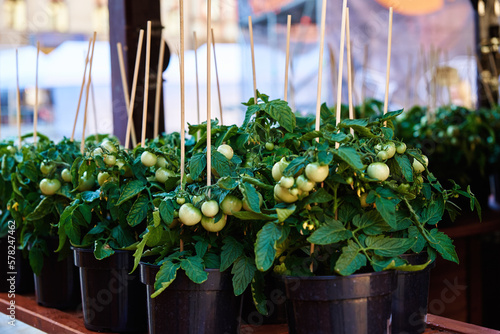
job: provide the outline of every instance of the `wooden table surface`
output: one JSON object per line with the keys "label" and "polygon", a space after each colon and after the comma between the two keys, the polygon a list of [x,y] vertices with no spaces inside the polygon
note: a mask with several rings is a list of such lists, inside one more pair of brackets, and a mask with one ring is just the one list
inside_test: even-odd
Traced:
{"label": "wooden table surface", "polygon": [[[33,295],[16,295],[15,301],[16,309],[16,319],[47,333],[64,334],[83,334],[96,333],[85,329],[83,322],[83,316],[81,311],[62,311],[55,309],[48,308],[38,305]],[[427,334],[435,333],[476,334],[500,334],[500,331],[485,328],[429,314],[427,320],[428,326],[425,332]],[[242,327],[241,334],[288,334],[288,329],[286,324],[281,325],[266,325],[255,327]],[[6,314],[10,301],[6,293],[0,293],[0,311]]]}

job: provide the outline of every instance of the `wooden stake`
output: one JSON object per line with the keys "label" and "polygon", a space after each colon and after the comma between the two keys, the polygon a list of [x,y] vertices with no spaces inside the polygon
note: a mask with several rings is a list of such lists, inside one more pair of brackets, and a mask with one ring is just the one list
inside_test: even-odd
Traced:
{"label": "wooden stake", "polygon": [[216,56],[215,42],[213,29],[212,27],[211,32],[212,41],[214,56],[214,61],[216,77],[217,88],[219,105],[220,115],[220,125],[224,125],[223,118],[223,111],[221,99],[221,95],[219,79],[218,72]]}
{"label": "wooden stake", "polygon": [[332,89],[332,95],[333,97],[336,91],[336,84],[335,86],[337,76],[336,73],[336,62],[333,47],[330,42],[328,45],[329,58],[330,68],[331,81]]}
{"label": "wooden stake", "polygon": [[411,86],[411,81],[413,72],[412,69],[413,61],[412,54],[409,55],[408,66],[408,71],[406,83],[406,93],[405,104],[405,108],[409,108],[410,106]]}
{"label": "wooden stake", "polygon": [[158,137],[159,133],[159,125],[160,109],[161,95],[163,91],[162,81],[163,67],[164,58],[165,44],[163,38],[161,38],[160,45],[159,57],[157,73],[156,91],[155,102],[154,125],[154,138]]}
{"label": "wooden stake", "polygon": [[198,45],[196,33],[197,32],[193,31],[194,43],[195,66],[196,82],[196,92],[197,112],[197,124],[200,124],[200,105],[199,88],[199,84],[198,63],[198,58],[197,53]]}
{"label": "wooden stake", "polygon": [[98,130],[97,115],[96,101],[95,97],[94,86],[93,82],[90,82],[91,96],[93,110],[93,114],[95,131],[95,139],[97,145],[99,142]]}
{"label": "wooden stake", "polygon": [[254,100],[254,104],[257,104],[257,91],[256,76],[255,61],[254,46],[253,31],[253,27],[252,20],[251,16],[248,16],[249,33],[250,35],[251,52],[252,66],[253,80]]}
{"label": "wooden stake", "polygon": [[16,49],[16,86],[17,84],[16,91],[16,101],[17,119],[18,139],[18,147],[19,151],[22,147],[21,128],[21,111],[20,96],[19,75],[18,53],[18,49]]}
{"label": "wooden stake", "polygon": [[86,79],[87,74],[86,74],[89,61],[89,56],[93,40],[94,39],[90,38],[88,47],[87,56],[85,62],[84,72],[81,87],[78,101],[77,106],[73,128],[72,133],[70,140],[73,142],[74,140],[74,136],[78,117],[79,113],[79,108],[80,108],[83,91],[85,85]]}
{"label": "wooden stake", "polygon": [[83,155],[85,146],[85,134],[87,119],[88,102],[89,98],[89,94],[91,83],[91,77],[93,60],[95,44],[96,40],[96,32],[94,32],[92,44],[92,49],[89,64],[88,83],[86,87],[86,97],[84,111],[84,120],[83,124],[82,137],[80,149],[81,154]]}
{"label": "wooden stake", "polygon": [[[318,73],[317,92],[316,115],[315,130],[318,131],[320,130],[321,113],[321,98],[322,76],[323,60],[324,46],[324,42],[326,19],[326,5],[327,1],[323,0],[322,3],[321,26],[320,35],[320,43],[319,58]],[[317,139],[319,140],[319,136]]]}
{"label": "wooden stake", "polygon": [[[353,80],[352,75],[353,77],[352,68],[351,48],[350,31],[349,6],[346,9],[346,28],[347,50],[347,55],[348,77],[348,89],[349,111],[349,119],[354,119],[355,117],[354,113],[353,96]],[[354,129],[351,128],[351,134],[354,135]]]}
{"label": "wooden stake", "polygon": [[363,71],[362,83],[361,94],[361,101],[362,105],[361,112],[361,117],[363,118],[365,117],[366,105],[366,100],[365,102],[366,96],[366,85],[367,73],[368,57],[368,53],[369,45],[365,43],[364,48]]}
{"label": "wooden stake", "polygon": [[132,122],[135,100],[136,89],[137,87],[138,75],[140,63],[142,48],[144,34],[144,30],[141,29],[139,33],[138,44],[135,63],[134,74],[130,99],[128,115],[127,129],[126,133],[125,142],[125,148],[128,149],[129,147],[130,137],[133,120]]}
{"label": "wooden stake", "polygon": [[[181,104],[181,132],[180,130],[181,138],[181,177],[180,182],[181,186],[181,190],[183,190],[183,184],[185,169],[185,60],[184,56],[185,50],[184,23],[184,1],[180,0],[180,58],[180,82]],[[210,50],[208,48],[207,52]]]}
{"label": "wooden stake", "polygon": [[146,134],[147,114],[148,105],[149,89],[149,80],[150,62],[151,40],[151,21],[147,21],[147,32],[146,47],[145,70],[144,96],[143,107],[142,133],[141,136],[141,147],[145,147]]}
{"label": "wooden stake", "polygon": [[[130,98],[129,94],[128,83],[126,75],[124,62],[123,55],[123,49],[121,43],[117,42],[117,50],[119,62],[122,84],[122,88],[124,93],[124,97],[126,106],[127,114],[128,115],[130,111]],[[132,140],[132,144],[134,147],[137,146],[137,139],[133,120],[132,119],[131,136]]]}
{"label": "wooden stake", "polygon": [[394,8],[390,7],[389,12],[389,22],[388,43],[387,61],[386,78],[386,86],[384,104],[384,116],[388,111],[388,102],[389,92],[390,72],[391,54],[392,40],[392,36],[393,14],[393,9]]}
{"label": "wooden stake", "polygon": [[[341,33],[339,53],[339,61],[337,87],[337,95],[336,118],[336,125],[340,124],[341,114],[342,87],[343,67],[344,52],[345,42],[345,34],[346,18],[347,0],[343,0],[343,5],[341,27]],[[336,148],[338,148],[340,144],[336,143]]]}
{"label": "wooden stake", "polygon": [[[207,186],[211,186],[211,59],[210,55],[211,35],[211,0],[207,0],[207,59]],[[252,56],[253,54],[253,37],[251,37],[252,41]],[[254,73],[254,88],[255,86],[255,71]],[[210,188],[208,191],[208,195],[210,198]],[[251,25],[251,20],[249,24]]]}
{"label": "wooden stake", "polygon": [[38,40],[37,42],[37,55],[36,59],[35,90],[35,101],[34,110],[33,131],[33,138],[34,144],[36,147],[37,141],[37,133],[38,113],[38,106],[39,102],[38,95],[39,86],[38,82],[39,66],[39,62],[40,44]]}
{"label": "wooden stake", "polygon": [[286,48],[286,56],[285,73],[284,94],[284,101],[287,101],[288,93],[288,83],[289,63],[290,40],[291,24],[291,15],[287,15],[287,27]]}

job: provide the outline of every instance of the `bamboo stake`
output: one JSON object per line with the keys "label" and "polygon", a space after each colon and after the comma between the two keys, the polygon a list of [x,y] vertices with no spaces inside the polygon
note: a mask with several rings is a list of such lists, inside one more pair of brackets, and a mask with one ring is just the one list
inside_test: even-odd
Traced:
{"label": "bamboo stake", "polygon": [[427,96],[427,108],[426,113],[428,118],[428,115],[430,107],[430,98],[431,94],[430,89],[430,81],[427,77],[429,71],[425,49],[423,45],[421,45],[420,52],[422,61],[422,65],[423,75],[425,81]]}
{"label": "bamboo stake", "polygon": [[149,80],[150,62],[151,40],[151,21],[147,21],[147,34],[146,45],[145,68],[145,77],[144,90],[143,113],[142,127],[141,142],[141,147],[145,148],[146,132],[147,117],[149,90]]}
{"label": "bamboo stake", "polygon": [[73,142],[74,140],[74,136],[80,107],[81,103],[82,96],[86,80],[87,73],[87,68],[89,61],[89,56],[93,40],[94,39],[90,38],[88,47],[87,56],[85,62],[84,72],[83,76],[82,81],[77,107],[74,123],[72,133],[70,140]]}
{"label": "bamboo stake", "polygon": [[220,125],[224,125],[223,118],[223,111],[221,97],[220,85],[219,80],[217,63],[216,56],[215,41],[213,29],[212,27],[211,32],[212,41],[214,56],[214,61],[216,78],[218,97],[219,106],[220,114],[220,121],[221,121]]}
{"label": "bamboo stake", "polygon": [[18,149],[20,150],[22,146],[21,129],[21,112],[20,97],[19,78],[19,74],[18,53],[18,49],[16,49],[16,86],[17,84],[16,91],[16,101],[17,119],[18,139]]}
{"label": "bamboo stake", "polygon": [[[124,93],[124,97],[126,106],[127,113],[127,117],[130,111],[130,99],[129,92],[128,83],[126,75],[124,62],[123,55],[123,50],[122,45],[119,41],[117,44],[117,50],[120,70],[122,83],[122,88]],[[137,140],[133,119],[132,121],[131,134],[132,144],[134,147],[137,146]]]}
{"label": "bamboo stake", "polygon": [[367,72],[368,56],[368,52],[369,48],[368,44],[365,44],[364,47],[363,71],[362,83],[361,94],[361,101],[362,105],[361,112],[361,117],[363,118],[365,117],[366,107],[366,100],[365,102],[366,96],[366,86]]}
{"label": "bamboo stake", "polygon": [[336,62],[333,47],[329,42],[328,45],[329,58],[330,68],[331,81],[332,89],[332,95],[333,97],[336,91],[336,86],[335,86],[337,74],[336,76]]}
{"label": "bamboo stake", "polygon": [[33,138],[34,144],[36,147],[37,141],[37,133],[38,113],[38,106],[39,102],[38,95],[39,85],[38,81],[39,71],[39,62],[40,44],[38,40],[37,42],[37,49],[36,64],[35,85],[35,101],[34,110],[33,131]]}
{"label": "bamboo stake", "polygon": [[257,104],[257,89],[256,78],[255,59],[254,46],[253,31],[253,27],[252,20],[251,16],[248,16],[249,31],[250,37],[251,48],[252,68],[253,80],[254,100],[254,104]]}
{"label": "bamboo stake", "polygon": [[129,147],[130,138],[131,130],[133,122],[133,114],[135,101],[135,97],[137,85],[138,75],[140,63],[144,33],[144,30],[141,29],[139,33],[138,44],[135,63],[134,74],[130,99],[128,115],[127,129],[126,133],[125,142],[125,148],[128,149]]}
{"label": "bamboo stake", "polygon": [[97,114],[96,101],[95,97],[94,86],[93,82],[90,82],[91,97],[93,109],[93,113],[95,132],[95,138],[96,144],[99,143],[98,127],[97,118]]}
{"label": "bamboo stake", "polygon": [[198,58],[197,51],[198,45],[196,33],[197,32],[193,31],[194,41],[194,46],[195,64],[196,84],[196,92],[197,112],[197,124],[200,124],[200,105],[199,88],[199,84],[198,63]]}
{"label": "bamboo stake", "polygon": [[419,53],[417,53],[417,61],[415,69],[414,80],[415,78],[414,82],[413,93],[411,103],[412,106],[418,103],[418,99],[417,101],[418,95],[418,85],[420,73],[421,63],[421,54]]}
{"label": "bamboo stake", "polygon": [[181,132],[180,130],[181,138],[181,177],[180,181],[181,187],[182,191],[184,186],[183,184],[185,169],[185,60],[184,56],[185,50],[184,22],[184,1],[180,0],[180,43],[180,83],[181,105]]}
{"label": "bamboo stake", "polygon": [[405,108],[409,108],[411,92],[411,82],[413,71],[412,72],[413,59],[412,54],[409,55],[408,66],[408,71],[406,83],[406,93],[405,104]]}
{"label": "bamboo stake", "polygon": [[[346,7],[346,23],[347,55],[348,77],[348,91],[349,113],[349,119],[355,119],[354,113],[353,98],[353,94],[352,90],[353,90],[352,66],[351,49],[350,30],[349,7]],[[354,135],[354,130],[352,127],[350,130],[352,135]]]}
{"label": "bamboo stake", "polygon": [[[347,4],[347,0],[343,0],[343,5],[341,27],[341,33],[339,53],[339,61],[337,87],[337,95],[336,118],[336,125],[340,124],[341,114],[342,87],[343,68],[344,50],[345,44],[346,14]],[[340,144],[336,143],[336,148],[338,148]]]}
{"label": "bamboo stake", "polygon": [[285,73],[284,94],[284,101],[287,101],[288,95],[288,84],[289,64],[290,42],[291,22],[291,15],[287,15],[287,27],[286,48],[286,56]]}
{"label": "bamboo stake", "polygon": [[320,45],[319,56],[318,73],[317,92],[316,111],[316,115],[315,130],[318,131],[320,130],[321,113],[320,115],[321,107],[321,97],[322,75],[323,62],[324,44],[325,31],[326,19],[326,5],[327,1],[323,0],[322,3],[321,26],[320,35]]}
{"label": "bamboo stake", "polygon": [[394,8],[390,7],[389,12],[389,23],[388,46],[387,59],[386,80],[386,87],[384,103],[384,115],[387,113],[388,109],[389,86],[390,76],[391,51],[392,43],[392,36],[393,14],[393,9]]}
{"label": "bamboo stake", "polygon": [[[211,184],[211,59],[210,55],[211,35],[211,0],[207,0],[207,59],[207,186],[209,187]],[[253,54],[253,36],[251,32],[252,48],[252,56]],[[254,73],[254,88],[255,86],[255,71]],[[210,198],[210,188],[208,191],[208,195]],[[251,27],[251,17],[249,23]]]}
{"label": "bamboo stake", "polygon": [[84,118],[82,134],[82,138],[80,146],[80,151],[83,156],[85,145],[85,134],[87,119],[88,102],[89,98],[89,94],[91,83],[91,77],[93,60],[95,44],[96,40],[96,32],[94,32],[93,38],[91,55],[90,57],[89,64],[88,83],[86,87],[86,97],[84,111]]}
{"label": "bamboo stake", "polygon": [[160,109],[161,95],[163,91],[162,81],[163,67],[164,57],[165,43],[162,37],[160,43],[159,59],[158,64],[157,74],[156,91],[155,102],[154,125],[154,138],[158,137],[159,133],[159,123]]}

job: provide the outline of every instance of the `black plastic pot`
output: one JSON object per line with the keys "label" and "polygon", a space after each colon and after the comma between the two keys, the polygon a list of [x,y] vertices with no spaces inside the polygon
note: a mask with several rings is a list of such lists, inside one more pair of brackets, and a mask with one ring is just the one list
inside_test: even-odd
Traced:
{"label": "black plastic pot", "polygon": [[168,288],[155,298],[150,297],[154,290],[155,277],[160,267],[141,262],[141,280],[147,287],[149,333],[154,334],[197,334],[201,333],[232,334],[239,332],[241,308],[241,297],[234,297],[231,275],[227,272],[223,272],[213,269],[205,269],[208,273],[208,280],[201,284],[193,283],[185,274],[183,270],[178,270],[176,278]]}
{"label": "black plastic pot", "polygon": [[243,324],[247,324],[255,326],[274,324],[283,324],[287,323],[286,306],[286,288],[282,277],[271,274],[269,274],[264,277],[265,283],[264,293],[267,299],[267,306],[269,314],[266,317],[258,312],[254,304],[250,285],[243,295],[242,320]]}
{"label": "black plastic pot", "polygon": [[[11,271],[3,270],[0,273],[0,292],[7,292],[12,291],[13,287],[16,294],[34,293],[34,283],[33,274],[28,259],[23,257],[22,251],[16,248],[14,259],[15,259],[15,275],[6,274]],[[7,237],[0,238],[0,254],[5,254],[6,258],[9,250],[9,243]],[[13,281],[10,279],[14,277]]]}
{"label": "black plastic pot", "polygon": [[385,272],[370,273],[344,276],[285,277],[287,296],[293,309],[289,313],[289,333],[306,334],[312,333],[317,334],[365,334],[390,333],[391,323],[391,311],[392,293],[396,287],[395,271],[383,271]]}
{"label": "black plastic pot", "polygon": [[[393,316],[392,326],[394,333],[411,334],[424,333],[426,326],[426,322],[428,299],[430,275],[430,271],[435,264],[433,263],[423,270],[413,272],[397,271],[397,279],[398,285],[393,294],[392,310]],[[427,252],[418,254],[409,254],[401,256],[407,260],[410,264],[416,265],[425,263],[428,258]]]}
{"label": "black plastic pot", "polygon": [[77,268],[73,264],[72,258],[69,256],[59,259],[62,254],[54,252],[58,246],[58,238],[48,239],[47,243],[49,250],[49,256],[44,258],[43,266],[40,275],[34,274],[35,291],[37,303],[43,306],[60,309],[74,309],[81,303],[80,292],[80,286]]}
{"label": "black plastic pot", "polygon": [[101,260],[96,260],[92,249],[74,248],[74,263],[79,269],[81,285],[82,306],[84,318],[84,324],[87,329],[95,331],[116,332],[144,332],[147,328],[147,310],[145,294],[146,290],[140,279],[140,275],[137,270],[133,274],[128,274],[133,268],[134,262],[133,253],[129,251],[117,251],[111,256]]}

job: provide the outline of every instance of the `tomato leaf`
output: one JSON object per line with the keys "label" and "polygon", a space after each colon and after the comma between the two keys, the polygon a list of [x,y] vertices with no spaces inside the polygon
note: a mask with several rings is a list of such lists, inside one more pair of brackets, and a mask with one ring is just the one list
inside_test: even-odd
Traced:
{"label": "tomato leaf", "polygon": [[274,119],[284,128],[289,132],[293,132],[296,126],[295,116],[292,111],[287,102],[282,100],[274,100],[264,105],[264,110],[268,115]]}
{"label": "tomato leaf", "polygon": [[134,180],[126,184],[122,191],[118,200],[115,205],[119,206],[120,205],[126,201],[132,198],[138,194],[143,190],[146,188],[143,182],[139,180]]}
{"label": "tomato leaf", "polygon": [[368,236],[365,241],[366,247],[372,249],[376,255],[387,257],[394,257],[403,254],[411,248],[415,243],[417,239],[397,238],[388,238],[381,235],[377,236]]}
{"label": "tomato leaf", "polygon": [[44,260],[43,250],[40,247],[32,246],[29,252],[29,259],[30,265],[33,271],[36,275],[40,275],[43,266]]}
{"label": "tomato leaf", "polygon": [[303,168],[306,166],[307,161],[307,157],[298,157],[296,158],[290,162],[283,172],[284,177],[285,176],[293,176]]}
{"label": "tomato leaf", "polygon": [[260,199],[257,192],[255,188],[252,184],[245,182],[244,182],[239,185],[239,189],[241,192],[243,196],[243,201],[245,201],[248,205],[251,210],[256,213],[260,213],[261,212],[260,207]]}
{"label": "tomato leaf", "polygon": [[326,203],[331,201],[335,198],[330,194],[323,188],[320,188],[304,199],[304,201],[303,205],[305,205],[313,203]]}
{"label": "tomato leaf", "polygon": [[214,168],[221,177],[228,176],[231,174],[231,168],[229,160],[221,153],[216,150],[212,150],[211,160],[212,164],[212,168]]}
{"label": "tomato leaf", "polygon": [[173,282],[177,274],[177,270],[181,267],[180,263],[174,263],[168,260],[161,265],[161,266],[156,276],[154,285],[155,291],[151,296],[153,299],[157,296],[169,286]]}
{"label": "tomato leaf", "polygon": [[352,274],[362,267],[366,265],[366,256],[360,253],[360,248],[353,240],[349,240],[348,245],[342,248],[342,252],[340,256],[335,265],[335,270],[343,276],[347,276]]}
{"label": "tomato leaf", "polygon": [[356,227],[361,228],[366,235],[377,235],[390,230],[391,228],[385,221],[382,217],[379,212],[375,210],[368,211],[370,212],[365,212],[362,216],[358,215],[353,218],[352,222]]}
{"label": "tomato leaf", "polygon": [[228,176],[226,177],[222,177],[218,180],[217,185],[221,188],[227,190],[232,190],[236,188],[238,186],[238,182],[236,181],[232,178]]}
{"label": "tomato leaf", "polygon": [[253,104],[248,106],[246,111],[244,120],[242,126],[242,128],[246,128],[248,125],[252,116],[256,113],[261,110],[260,106],[256,104]]}
{"label": "tomato leaf", "polygon": [[181,260],[181,268],[183,269],[190,280],[197,284],[200,284],[204,282],[208,279],[208,274],[205,270],[203,261],[201,257],[197,256],[192,256]]}
{"label": "tomato leaf", "polygon": [[234,217],[235,217],[241,220],[258,220],[271,221],[276,220],[276,218],[278,217],[265,214],[258,212],[260,213],[248,211],[241,210],[243,211],[235,212],[233,213]]}
{"label": "tomato leaf", "polygon": [[439,197],[430,202],[428,206],[423,209],[421,213],[421,219],[422,223],[426,223],[430,225],[434,225],[438,223],[442,218],[444,214],[445,205],[443,197],[439,195]]}
{"label": "tomato leaf", "polygon": [[352,237],[351,231],[347,230],[341,222],[337,220],[332,219],[328,219],[326,222],[313,232],[311,236],[306,239],[311,243],[322,245],[327,245],[336,243],[340,241],[348,239]]}
{"label": "tomato leaf", "polygon": [[48,197],[44,197],[36,207],[34,211],[30,213],[26,216],[26,220],[31,221],[37,220],[41,219],[51,212],[53,208],[54,200],[52,196],[46,196]]}
{"label": "tomato leaf", "polygon": [[234,239],[234,238],[229,236],[223,239],[224,246],[223,244],[222,248],[221,257],[220,271],[224,271],[232,265],[243,253],[244,248],[242,244]]}
{"label": "tomato leaf", "polygon": [[319,131],[312,131],[306,133],[299,138],[300,141],[308,141],[317,138],[323,138],[323,132]]}
{"label": "tomato leaf", "polygon": [[412,239],[416,239],[416,240],[415,244],[411,247],[412,251],[416,253],[420,253],[424,248],[427,244],[427,242],[416,226],[410,226],[408,229],[408,237]]}
{"label": "tomato leaf", "polygon": [[111,235],[116,241],[119,244],[120,248],[124,248],[129,246],[135,243],[136,241],[134,237],[134,236],[130,230],[125,230],[119,225],[114,227],[111,231]]}
{"label": "tomato leaf", "polygon": [[276,209],[279,223],[280,222],[283,222],[290,216],[295,212],[296,208],[297,207],[293,204],[285,208],[278,208]]}
{"label": "tomato leaf", "polygon": [[377,210],[384,219],[392,228],[397,229],[396,214],[396,205],[397,205],[394,200],[390,200],[386,198],[379,196],[377,196],[375,201]]}
{"label": "tomato leaf", "polygon": [[337,151],[336,149],[334,152],[336,155],[356,170],[363,170],[365,166],[364,165],[361,160],[361,156],[360,155],[354,148],[345,146],[340,146]]}
{"label": "tomato leaf", "polygon": [[94,255],[96,259],[101,260],[114,254],[116,252],[107,244],[100,240],[99,240],[95,242],[94,251]]}
{"label": "tomato leaf", "polygon": [[405,179],[409,182],[413,182],[413,173],[412,166],[409,160],[408,156],[396,154],[395,159],[401,169],[403,175]]}
{"label": "tomato leaf", "polygon": [[[265,286],[264,274],[258,271],[254,272],[254,277],[251,283],[251,289],[253,301],[257,311],[263,315],[268,315],[266,294],[265,296],[264,292]],[[284,298],[281,300],[274,300],[275,295],[275,291],[273,291],[273,302],[285,302]]]}
{"label": "tomato leaf", "polygon": [[30,181],[34,182],[38,182],[38,175],[39,173],[37,168],[32,160],[28,160],[23,163],[19,166],[19,172],[29,179]]}
{"label": "tomato leaf", "polygon": [[143,252],[149,237],[149,232],[146,232],[142,237],[142,239],[137,246],[135,251],[133,255],[134,259],[134,266],[131,272],[134,272],[138,265],[139,265]]}
{"label": "tomato leaf", "polygon": [[207,159],[205,154],[203,153],[198,153],[194,155],[193,155],[189,162],[189,166],[190,174],[193,180],[195,180],[199,178],[205,169],[207,164]]}
{"label": "tomato leaf", "polygon": [[218,254],[209,251],[204,255],[203,259],[205,266],[205,268],[210,269],[216,269],[220,268],[221,264],[221,256]]}
{"label": "tomato leaf", "polygon": [[428,236],[430,240],[429,241],[429,245],[438,252],[439,252],[444,259],[452,261],[458,264],[459,260],[455,250],[455,245],[454,247],[453,242],[447,235],[435,228],[431,230]]}
{"label": "tomato leaf", "polygon": [[175,209],[172,200],[168,199],[165,199],[160,203],[159,208],[160,215],[163,221],[168,225],[169,225],[173,222]]}
{"label": "tomato leaf", "polygon": [[252,280],[255,274],[256,270],[255,264],[253,263],[251,259],[245,256],[241,256],[235,262],[231,272],[233,274],[232,283],[233,281],[234,294],[237,296],[242,294],[246,289]]}
{"label": "tomato leaf", "polygon": [[207,240],[205,239],[204,239],[196,242],[195,247],[196,253],[198,257],[203,258],[205,255],[208,249],[209,244]]}
{"label": "tomato leaf", "polygon": [[100,198],[100,190],[95,190],[97,191],[85,191],[81,193],[81,197],[84,202],[86,203],[90,203]]}
{"label": "tomato leaf", "polygon": [[127,216],[127,221],[129,225],[133,227],[136,226],[146,219],[148,211],[149,205],[149,199],[147,195],[143,194],[136,199],[136,200]]}
{"label": "tomato leaf", "polygon": [[256,265],[258,270],[262,271],[266,271],[272,266],[276,253],[278,240],[280,240],[282,236],[282,227],[272,222],[268,222],[270,223],[265,224],[261,230],[257,234],[257,238],[255,243],[255,247]]}

